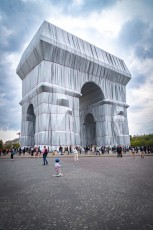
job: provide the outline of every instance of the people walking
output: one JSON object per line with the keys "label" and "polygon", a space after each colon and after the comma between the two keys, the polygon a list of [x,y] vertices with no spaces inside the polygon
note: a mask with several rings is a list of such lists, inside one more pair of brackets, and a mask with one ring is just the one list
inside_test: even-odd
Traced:
{"label": "people walking", "polygon": [[47,158],[48,151],[45,145],[44,148],[42,152],[43,154],[43,163],[44,165],[48,165],[48,162],[46,158]]}

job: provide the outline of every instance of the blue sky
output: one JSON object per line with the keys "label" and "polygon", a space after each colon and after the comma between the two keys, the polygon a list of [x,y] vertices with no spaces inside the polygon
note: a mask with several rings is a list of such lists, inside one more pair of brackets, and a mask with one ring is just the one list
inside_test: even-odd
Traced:
{"label": "blue sky", "polygon": [[153,12],[153,0],[57,0],[1,0],[0,3],[0,90],[0,138],[4,141],[16,138],[21,126],[21,106],[18,104],[22,97],[22,83],[20,79],[16,74],[16,69],[22,54],[26,47],[29,43],[44,20],[46,20],[71,33],[115,55],[124,60],[128,68],[132,75],[132,79],[127,86],[127,102],[130,106],[128,110],[129,131],[131,135],[144,134],[153,133]]}

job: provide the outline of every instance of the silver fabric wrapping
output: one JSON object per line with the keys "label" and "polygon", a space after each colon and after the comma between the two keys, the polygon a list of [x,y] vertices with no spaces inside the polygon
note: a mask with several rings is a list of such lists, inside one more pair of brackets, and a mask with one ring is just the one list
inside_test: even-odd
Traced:
{"label": "silver fabric wrapping", "polygon": [[17,73],[22,80],[22,99],[20,103],[22,106],[21,145],[23,147],[37,145],[41,146],[45,145],[53,149],[59,147],[59,145],[65,146],[76,145],[86,146],[87,145],[107,145],[111,146],[116,145],[129,145],[129,135],[127,115],[126,92],[126,86],[131,78],[131,76],[123,60],[116,57],[94,46],[71,34],[45,21],[44,21],[40,28],[23,54],[17,69]]}

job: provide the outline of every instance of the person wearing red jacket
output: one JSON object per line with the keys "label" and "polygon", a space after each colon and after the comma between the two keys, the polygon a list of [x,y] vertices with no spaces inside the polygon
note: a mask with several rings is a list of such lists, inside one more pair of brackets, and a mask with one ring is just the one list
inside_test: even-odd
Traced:
{"label": "person wearing red jacket", "polygon": [[48,165],[48,162],[46,158],[47,158],[48,151],[45,145],[44,148],[42,152],[43,154],[43,163],[44,165]]}

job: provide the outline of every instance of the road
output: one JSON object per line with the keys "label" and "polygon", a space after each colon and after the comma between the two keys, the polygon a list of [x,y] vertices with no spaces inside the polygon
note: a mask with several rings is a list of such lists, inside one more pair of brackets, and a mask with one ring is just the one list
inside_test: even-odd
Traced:
{"label": "road", "polygon": [[49,164],[46,166],[42,165],[42,158],[38,159],[30,158],[15,158],[12,162],[10,158],[0,159],[0,230],[50,230],[54,229],[59,230],[64,230],[68,229],[75,230],[81,229],[102,230],[153,230],[153,156],[148,156],[143,159],[139,157],[135,159],[128,157],[119,158],[115,157],[80,157],[80,162],[74,162],[73,158],[61,158],[63,177],[53,177],[54,171],[54,158],[48,158]]}

